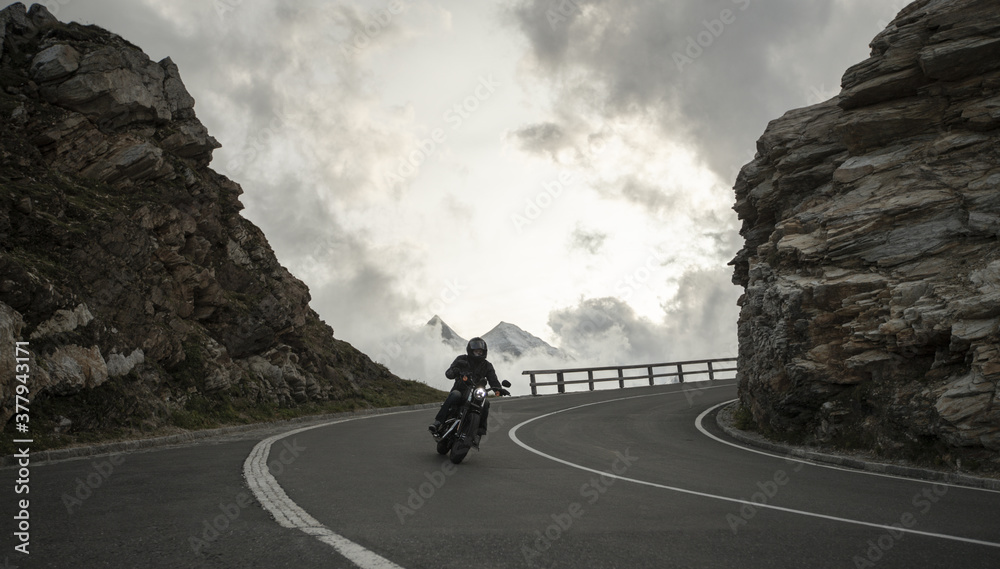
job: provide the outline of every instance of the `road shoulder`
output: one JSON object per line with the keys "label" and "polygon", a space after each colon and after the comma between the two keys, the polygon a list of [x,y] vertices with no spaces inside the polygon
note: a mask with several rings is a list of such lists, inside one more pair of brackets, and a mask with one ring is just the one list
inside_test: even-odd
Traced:
{"label": "road shoulder", "polygon": [[827,464],[869,472],[984,489],[1000,491],[1000,479],[977,476],[967,473],[921,467],[899,462],[886,462],[861,453],[833,452],[826,449],[820,451],[813,448],[784,444],[767,439],[758,433],[738,429],[734,425],[733,413],[737,402],[733,402],[719,408],[715,414],[716,423],[727,435],[743,444],[784,456],[797,458],[823,464]]}

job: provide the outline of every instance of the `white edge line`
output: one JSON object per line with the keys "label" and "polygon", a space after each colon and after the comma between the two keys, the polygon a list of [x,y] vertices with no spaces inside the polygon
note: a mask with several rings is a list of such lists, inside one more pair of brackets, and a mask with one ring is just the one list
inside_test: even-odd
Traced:
{"label": "white edge line", "polygon": [[702,424],[706,416],[716,409],[737,400],[733,399],[718,404],[702,412],[695,420],[695,426],[702,434],[719,442],[742,450],[784,460],[788,462],[798,462],[821,468],[826,468],[856,474],[889,478],[923,484],[933,484],[960,489],[992,493],[1000,493],[999,491],[988,488],[983,488],[940,481],[926,480],[904,476],[833,465],[788,455],[783,455],[750,447],[722,439],[710,433]]}
{"label": "white edge line", "polygon": [[[908,528],[867,522],[794,509],[705,493],[626,477],[576,464],[547,454],[531,447],[517,438],[516,433],[521,427],[537,420],[557,414],[589,406],[638,398],[665,395],[661,394],[644,395],[615,399],[575,406],[535,417],[514,426],[508,433],[510,438],[517,444],[528,451],[547,459],[581,470],[624,481],[685,494],[759,508],[858,525],[891,531],[895,531],[980,545],[1000,548],[1000,543],[922,531]],[[728,386],[705,387],[705,389]]]}
{"label": "white edge line", "polygon": [[393,413],[384,413],[327,422],[297,429],[270,437],[259,442],[250,453],[245,461],[243,470],[247,485],[258,501],[274,518],[282,527],[298,529],[326,544],[331,546],[341,555],[362,569],[404,569],[398,565],[332,531],[310,515],[289,498],[268,469],[267,460],[271,446],[276,442],[286,437],[310,430],[350,421],[411,412],[407,410]]}

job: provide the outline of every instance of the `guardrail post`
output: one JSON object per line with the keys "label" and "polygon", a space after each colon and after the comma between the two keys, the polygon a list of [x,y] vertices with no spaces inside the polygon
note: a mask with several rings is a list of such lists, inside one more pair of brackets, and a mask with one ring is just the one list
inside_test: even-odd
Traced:
{"label": "guardrail post", "polygon": [[682,366],[681,362],[677,364],[678,375],[678,379],[679,383],[684,383],[684,375]]}
{"label": "guardrail post", "polygon": [[712,360],[707,362],[708,368],[709,381],[714,381],[714,377],[713,364]]}
{"label": "guardrail post", "polygon": [[[621,378],[624,376],[623,369],[619,367],[618,370],[618,377]],[[619,379],[619,384],[620,388],[624,388],[625,387],[623,379]]]}
{"label": "guardrail post", "polygon": [[594,392],[595,388],[593,370],[588,370],[589,390]]}
{"label": "guardrail post", "polygon": [[654,375],[653,368],[654,367],[650,366],[646,369],[648,369],[649,377],[649,385],[652,386],[654,385]]}
{"label": "guardrail post", "polygon": [[563,372],[557,372],[558,392],[560,393],[565,393],[564,375]]}
{"label": "guardrail post", "polygon": [[535,379],[535,374],[531,372],[530,377],[530,382],[531,392],[533,396],[537,396],[537,387]]}

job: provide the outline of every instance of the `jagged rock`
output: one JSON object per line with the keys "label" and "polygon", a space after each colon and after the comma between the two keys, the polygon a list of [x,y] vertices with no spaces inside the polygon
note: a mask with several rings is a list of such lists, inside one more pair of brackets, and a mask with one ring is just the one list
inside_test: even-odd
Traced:
{"label": "jagged rock", "polygon": [[111,378],[124,376],[130,373],[131,371],[145,362],[145,355],[141,349],[137,348],[127,356],[116,353],[111,354],[107,357],[106,362],[109,377]]}
{"label": "jagged rock", "polygon": [[12,35],[29,31],[34,28],[23,4],[18,2],[11,5],[0,11],[0,57],[3,57],[6,49],[8,29]]}
{"label": "jagged rock", "polygon": [[47,336],[73,331],[82,326],[85,326],[93,320],[93,316],[85,304],[81,304],[72,310],[57,310],[51,318],[36,327],[30,338],[34,340]]}
{"label": "jagged rock", "polygon": [[[395,393],[403,382],[343,341],[310,309],[308,288],[279,264],[262,231],[241,216],[240,185],[207,168],[217,144],[194,114],[195,103],[170,58],[155,63],[126,40],[94,26],[61,23],[39,5],[27,10],[18,2],[0,12],[0,106],[14,118],[0,122],[0,341],[6,346],[29,337],[32,355],[32,401],[102,390],[100,397],[79,400],[114,399],[107,408],[64,410],[75,434],[101,424],[114,428],[126,423],[156,429],[191,402],[293,405],[359,395],[388,386]],[[0,367],[0,420],[7,422],[14,410],[12,366]],[[51,428],[60,428],[59,417],[51,416]]]}
{"label": "jagged rock", "polygon": [[73,421],[68,418],[64,416],[56,416],[55,419],[56,425],[54,429],[54,433],[63,433],[67,432],[71,430],[73,425]]}
{"label": "jagged rock", "polygon": [[757,157],[740,172],[735,188],[745,245],[734,260],[734,282],[745,287],[740,316],[740,398],[761,428],[810,441],[867,447],[903,455],[962,450],[1000,466],[1000,244],[1000,15],[994,2],[979,0],[920,0],[910,5],[872,42],[872,57],[845,72],[841,94],[828,102],[790,112],[770,124],[758,143]]}
{"label": "jagged rock", "polygon": [[[22,341],[22,331],[24,324],[22,316],[15,310],[3,302],[0,302],[0,341],[4,346],[13,347],[17,341]],[[0,405],[5,410],[13,408],[15,405],[17,368],[13,365],[0,366]],[[2,417],[6,420],[10,415],[6,414]],[[29,366],[34,362],[28,361]]]}
{"label": "jagged rock", "polygon": [[39,52],[31,62],[30,75],[38,84],[62,79],[76,71],[80,67],[81,54],[71,46],[63,44],[58,44]]}
{"label": "jagged rock", "polygon": [[77,345],[69,345],[58,348],[51,354],[43,357],[41,363],[47,374],[47,381],[36,381],[36,389],[46,390],[51,393],[62,395],[75,393],[85,388],[91,389],[99,386],[108,380],[108,368],[97,345],[87,349]]}

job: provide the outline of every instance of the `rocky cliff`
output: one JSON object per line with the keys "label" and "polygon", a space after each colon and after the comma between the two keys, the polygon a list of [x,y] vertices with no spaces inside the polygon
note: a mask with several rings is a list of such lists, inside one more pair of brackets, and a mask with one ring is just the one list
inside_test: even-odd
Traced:
{"label": "rocky cliff", "polygon": [[745,246],[734,260],[734,283],[744,286],[739,324],[739,398],[760,429],[785,438],[869,449],[883,454],[969,467],[1000,465],[1000,130],[1000,11],[995,0],[919,0],[905,8],[871,44],[871,57],[846,71],[839,96],[825,103],[792,111],[770,124],[757,144],[757,156],[740,172],[735,187]]}
{"label": "rocky cliff", "polygon": [[16,3],[0,12],[0,335],[0,416],[6,424],[14,410],[16,380],[10,352],[15,341],[27,341],[32,355],[30,387],[33,435],[51,428],[71,434],[103,429],[148,430],[200,421],[204,415],[239,420],[268,415],[267,409],[339,400],[349,407],[391,404],[411,397],[437,399],[425,385],[402,381],[343,341],[310,309],[308,288],[278,263],[262,232],[239,214],[241,187],[207,167],[218,144],[194,115],[194,102],[171,59],[153,63],[136,45],[97,27],[60,23],[43,7]]}

